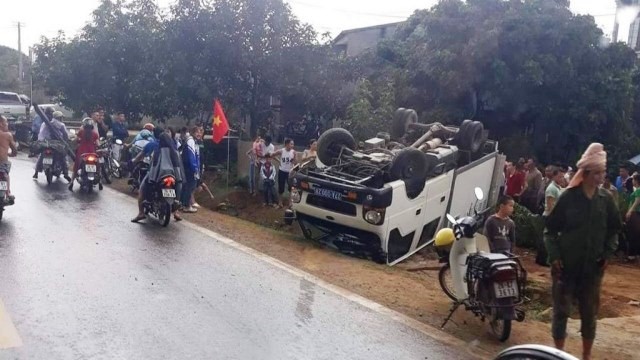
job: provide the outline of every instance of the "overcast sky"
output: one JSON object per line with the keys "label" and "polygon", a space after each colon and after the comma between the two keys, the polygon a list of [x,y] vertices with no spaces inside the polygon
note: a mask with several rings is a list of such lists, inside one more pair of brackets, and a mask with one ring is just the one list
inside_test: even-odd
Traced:
{"label": "overcast sky", "polygon": [[[75,35],[91,18],[91,12],[99,5],[99,0],[2,0],[1,11],[3,21],[0,25],[0,44],[17,49],[17,21],[24,24],[22,31],[22,42],[23,52],[28,52],[28,47],[38,42],[41,36],[53,37],[61,29],[68,35]],[[334,37],[342,30],[379,24],[400,21],[412,14],[415,9],[427,8],[438,2],[435,0],[284,0],[290,4],[295,14],[304,22],[311,23],[319,33],[330,32]],[[614,25],[615,0],[571,0],[571,8],[576,13],[593,15],[605,34],[610,35]],[[157,0],[158,4],[165,9],[175,0]]]}

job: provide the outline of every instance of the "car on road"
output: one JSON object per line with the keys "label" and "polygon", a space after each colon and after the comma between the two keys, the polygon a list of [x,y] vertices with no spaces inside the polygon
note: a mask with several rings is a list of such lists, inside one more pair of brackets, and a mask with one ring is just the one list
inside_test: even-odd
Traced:
{"label": "car on road", "polygon": [[16,93],[12,92],[0,91],[0,114],[7,118],[10,130],[15,131],[15,127],[29,120],[28,104],[25,104],[20,96]]}

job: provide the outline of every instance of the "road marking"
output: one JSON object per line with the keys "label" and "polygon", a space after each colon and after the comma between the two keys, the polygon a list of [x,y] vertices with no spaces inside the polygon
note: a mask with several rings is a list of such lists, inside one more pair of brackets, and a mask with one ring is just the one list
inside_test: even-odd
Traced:
{"label": "road marking", "polygon": [[0,299],[0,349],[6,349],[16,347],[21,347],[23,344],[21,339],[9,315],[5,309],[3,302]]}
{"label": "road marking", "polygon": [[[443,344],[458,349],[464,349],[470,357],[468,359],[483,359],[492,358],[492,354],[470,343],[464,341],[446,333],[439,329],[430,325],[420,322],[410,317],[376,302],[325,281],[315,276],[247,246],[239,243],[231,239],[213,231],[202,227],[186,220],[174,225],[183,226],[199,232],[224,244],[254,257],[295,276],[306,280],[314,284],[384,316],[385,316]],[[136,199],[128,195],[113,189],[108,190],[116,195],[131,202],[136,202]]]}

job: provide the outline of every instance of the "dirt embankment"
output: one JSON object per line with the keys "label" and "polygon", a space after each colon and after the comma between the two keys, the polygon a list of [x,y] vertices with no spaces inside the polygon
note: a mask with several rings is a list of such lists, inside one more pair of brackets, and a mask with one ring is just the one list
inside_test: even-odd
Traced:
{"label": "dirt embankment", "polygon": [[[390,267],[346,256],[301,238],[299,228],[282,226],[282,210],[263,207],[259,197],[252,197],[242,192],[233,192],[227,195],[218,197],[234,205],[231,210],[222,210],[238,216],[230,216],[216,211],[202,210],[196,214],[184,216],[187,220],[231,238],[238,242],[312,274],[326,281],[354,292],[439,329],[451,305],[439,286],[436,271],[411,272],[405,269],[421,264],[438,265],[428,251],[415,256],[406,263],[395,267]],[[640,267],[613,263],[607,271],[603,287],[601,317],[594,353],[594,359],[640,359],[640,354],[637,350],[640,340],[640,308],[633,302],[640,299]],[[534,343],[551,345],[550,326],[550,282],[548,269],[535,265],[532,254],[521,252],[532,284],[526,322],[514,324],[511,338],[504,344],[498,343],[489,333],[489,326],[470,314],[460,309],[443,330],[490,353],[495,353],[504,348],[517,344]],[[570,320],[568,350],[574,354],[580,354],[579,320]],[[203,205],[214,210],[221,201],[207,199],[202,192],[196,198]],[[126,187],[121,180],[112,186],[126,192]]]}

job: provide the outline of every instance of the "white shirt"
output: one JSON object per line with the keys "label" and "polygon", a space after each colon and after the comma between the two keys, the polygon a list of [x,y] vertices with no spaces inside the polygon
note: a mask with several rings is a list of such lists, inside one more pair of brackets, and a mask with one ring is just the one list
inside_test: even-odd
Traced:
{"label": "white shirt", "polygon": [[[272,144],[268,145],[262,144],[262,155],[264,156],[272,154],[275,150],[275,146]],[[260,161],[263,165],[265,163],[265,159],[260,159]]]}
{"label": "white shirt", "polygon": [[280,165],[279,171],[280,170],[284,172],[289,172],[293,169],[294,165],[295,155],[295,150],[293,149],[287,151],[286,148],[281,150]]}

